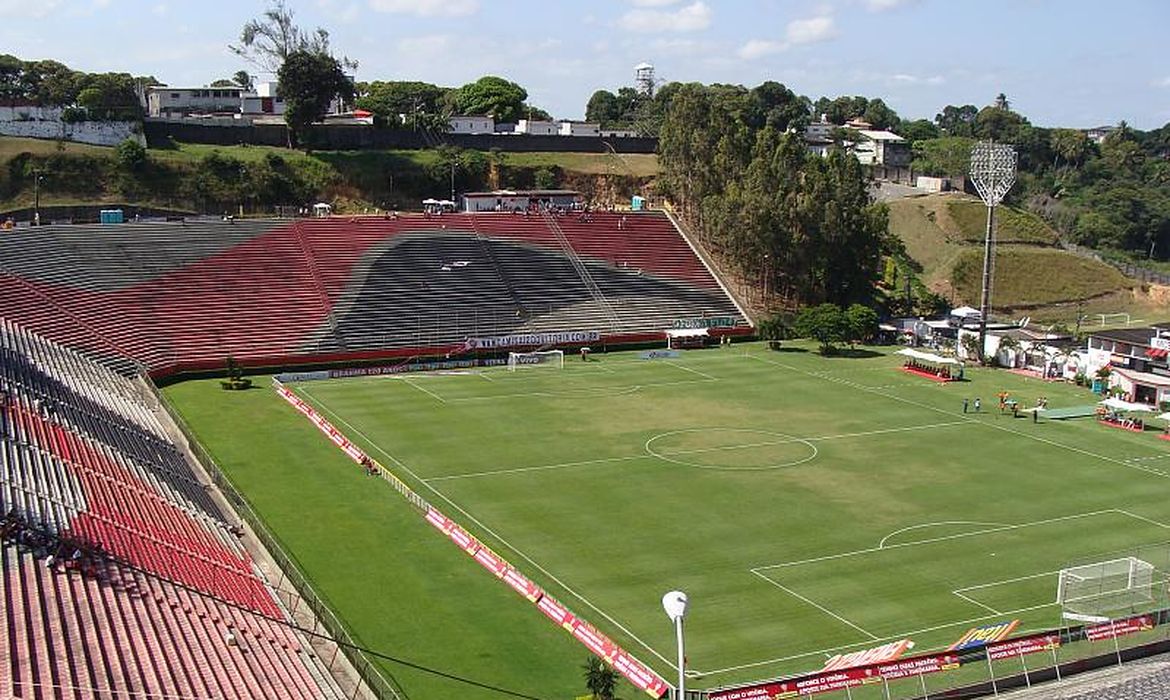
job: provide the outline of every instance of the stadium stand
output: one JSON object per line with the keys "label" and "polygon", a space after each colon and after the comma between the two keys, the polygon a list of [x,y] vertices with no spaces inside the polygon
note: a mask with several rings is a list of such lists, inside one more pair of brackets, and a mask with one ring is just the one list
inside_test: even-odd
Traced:
{"label": "stadium stand", "polygon": [[0,318],[0,575],[0,697],[43,698],[155,697],[340,698],[342,693],[289,625],[286,613],[234,532],[130,380]]}
{"label": "stadium stand", "polygon": [[678,318],[731,315],[746,327],[746,319],[671,222],[662,213],[566,215],[485,213],[473,215],[335,218],[288,221],[208,221],[135,223],[118,226],[49,226],[0,239],[0,296],[12,300],[4,312],[27,328],[99,358],[125,374],[143,368],[157,375],[175,371],[221,368],[229,354],[245,365],[288,364],[298,359],[403,353],[454,346],[467,337],[521,332],[591,330],[612,334],[658,334]]}

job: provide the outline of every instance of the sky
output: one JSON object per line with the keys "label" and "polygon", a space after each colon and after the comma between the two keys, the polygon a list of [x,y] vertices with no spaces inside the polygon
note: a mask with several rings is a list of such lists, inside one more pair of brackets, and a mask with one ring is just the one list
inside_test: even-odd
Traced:
{"label": "sky", "polygon": [[[1144,130],[1170,123],[1170,60],[1165,59],[1166,27],[1170,25],[1170,3],[1163,0],[1117,0],[1107,3],[1077,0],[619,0],[287,0],[301,26],[327,28],[334,51],[359,61],[358,81],[411,79],[455,87],[490,73],[523,84],[533,104],[560,118],[581,118],[592,92],[633,84],[633,66],[649,61],[663,80],[738,83],[749,87],[773,79],[810,98],[844,95],[880,96],[904,118],[931,118],[947,104],[987,105],[1002,91],[1013,107],[1039,126],[1087,127],[1124,121]],[[245,22],[261,13],[267,2],[255,0],[0,0],[0,51],[28,60],[52,58],[84,71],[118,71],[155,76],[169,85],[200,86],[243,69],[258,72],[228,50]]]}

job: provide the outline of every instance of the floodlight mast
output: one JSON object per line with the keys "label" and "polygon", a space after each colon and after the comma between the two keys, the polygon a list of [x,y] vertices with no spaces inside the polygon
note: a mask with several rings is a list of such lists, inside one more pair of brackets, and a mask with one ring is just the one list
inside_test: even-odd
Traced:
{"label": "floodlight mast", "polygon": [[983,264],[978,357],[983,361],[986,344],[987,323],[991,308],[992,281],[994,260],[995,209],[1002,201],[1015,182],[1017,166],[1017,153],[1011,144],[998,144],[992,141],[984,141],[976,144],[972,149],[970,167],[970,173],[973,184],[987,208],[987,217]]}

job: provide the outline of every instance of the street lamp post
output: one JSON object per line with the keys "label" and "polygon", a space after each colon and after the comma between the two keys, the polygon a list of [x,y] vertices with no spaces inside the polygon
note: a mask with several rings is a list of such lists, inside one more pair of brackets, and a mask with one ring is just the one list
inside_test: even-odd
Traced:
{"label": "street lamp post", "polygon": [[685,696],[685,659],[683,629],[683,619],[686,613],[688,605],[688,598],[684,592],[676,590],[665,594],[662,599],[663,607],[668,617],[675,623],[676,627],[678,658],[678,681],[676,693],[676,700],[683,700]]}

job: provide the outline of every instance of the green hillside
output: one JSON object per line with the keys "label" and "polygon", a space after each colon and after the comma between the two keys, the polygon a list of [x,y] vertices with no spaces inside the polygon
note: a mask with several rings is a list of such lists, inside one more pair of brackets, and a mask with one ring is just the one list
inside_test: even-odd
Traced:
{"label": "green hillside", "polygon": [[[1111,309],[1135,303],[1137,284],[1107,264],[1078,256],[1055,247],[1058,234],[1034,214],[1002,206],[997,213],[997,251],[994,281],[994,306],[998,311],[1035,310],[1045,306],[1086,302],[1099,303]],[[921,266],[921,278],[926,285],[955,304],[978,304],[980,294],[986,209],[977,199],[964,195],[944,194],[902,199],[890,203],[890,230],[902,240],[909,256]]]}
{"label": "green hillside", "polygon": [[[417,208],[422,198],[447,195],[452,187],[450,166],[437,150],[300,151],[266,146],[216,146],[175,143],[173,148],[148,150],[140,161],[120,155],[117,149],[35,139],[0,137],[0,212],[33,205],[33,171],[44,173],[40,191],[42,206],[122,202],[207,212],[242,211],[251,214],[270,214],[275,205],[327,200],[342,214],[373,207]],[[553,185],[579,189],[598,199],[620,199],[641,191],[659,168],[654,154],[545,153],[461,151],[458,156],[454,185],[459,192],[497,187],[518,188]]]}

